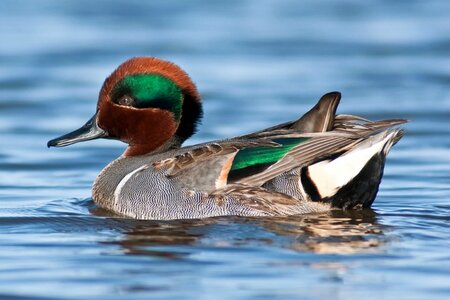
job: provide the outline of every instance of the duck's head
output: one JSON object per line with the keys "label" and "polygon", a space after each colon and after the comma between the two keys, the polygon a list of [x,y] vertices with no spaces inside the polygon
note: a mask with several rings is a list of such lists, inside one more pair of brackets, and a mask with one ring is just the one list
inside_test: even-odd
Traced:
{"label": "duck's head", "polygon": [[129,60],[120,65],[105,81],[101,89],[95,115],[83,126],[79,129],[48,142],[48,146],[67,146],[78,142],[101,138],[118,139],[130,145],[125,152],[126,156],[142,155],[160,149],[166,149],[179,145],[193,134],[202,115],[201,101],[195,85],[184,71],[173,63],[152,57],[137,57]]}

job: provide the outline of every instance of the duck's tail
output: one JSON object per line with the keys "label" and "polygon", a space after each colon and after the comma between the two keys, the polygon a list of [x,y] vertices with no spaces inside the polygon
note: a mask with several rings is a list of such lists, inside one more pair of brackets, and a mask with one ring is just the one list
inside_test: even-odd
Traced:
{"label": "duck's tail", "polygon": [[[298,120],[278,125],[253,134],[252,137],[285,137],[289,135],[298,134],[312,138],[311,143],[306,143],[288,152],[283,162],[250,178],[246,178],[246,184],[262,185],[267,189],[287,194],[298,199],[329,203],[333,206],[341,208],[370,207],[376,196],[383,173],[386,156],[393,145],[399,141],[403,135],[403,130],[395,127],[408,121],[403,119],[396,119],[377,121],[370,121],[358,116],[348,115],[335,115],[341,96],[340,92],[332,92],[324,95],[315,106]],[[344,145],[339,144],[340,138],[349,142]]]}
{"label": "duck's tail", "polygon": [[375,198],[383,174],[386,156],[393,145],[399,141],[403,135],[403,130],[399,129],[391,129],[378,132],[357,144],[344,153],[333,159],[323,160],[307,167],[302,172],[302,178],[303,186],[305,191],[313,201],[329,202],[332,206],[341,208],[370,207]]}

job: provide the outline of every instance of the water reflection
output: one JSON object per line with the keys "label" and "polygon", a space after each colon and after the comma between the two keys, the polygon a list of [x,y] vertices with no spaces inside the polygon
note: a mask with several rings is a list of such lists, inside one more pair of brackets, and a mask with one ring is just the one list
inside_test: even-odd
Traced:
{"label": "water reflection", "polygon": [[[166,221],[141,221],[127,220],[128,228],[121,239],[108,242],[122,246],[125,254],[155,256],[173,259],[181,259],[189,254],[189,248],[177,246],[230,247],[254,247],[262,244],[266,246],[289,249],[300,252],[305,252],[335,254],[346,254],[377,251],[385,242],[382,225],[378,224],[376,213],[371,209],[356,211],[333,211],[323,214],[270,218],[253,218],[231,217],[212,218],[200,220]],[[241,228],[246,228],[244,233]]]}
{"label": "water reflection", "polygon": [[142,220],[142,224],[137,225],[136,227],[126,232],[123,238],[117,241],[111,243],[120,245],[123,249],[125,254],[138,255],[145,255],[170,259],[181,259],[188,255],[188,252],[178,251],[170,251],[166,250],[165,246],[185,245],[195,245],[202,238],[203,234],[192,232],[193,224],[186,223],[186,224],[181,223],[171,224],[170,222],[166,223],[151,221],[146,222]]}
{"label": "water reflection", "polygon": [[384,237],[381,225],[377,223],[376,213],[370,209],[350,211],[341,211],[337,210],[325,214],[291,217],[281,219],[262,221],[262,225],[267,229],[280,235],[291,237],[291,240],[286,247],[293,250],[307,252],[337,254],[347,254],[370,251],[384,244]]}

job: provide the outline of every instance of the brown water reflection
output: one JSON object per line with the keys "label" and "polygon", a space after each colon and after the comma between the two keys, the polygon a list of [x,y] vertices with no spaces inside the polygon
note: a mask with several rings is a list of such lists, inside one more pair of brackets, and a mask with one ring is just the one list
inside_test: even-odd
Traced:
{"label": "brown water reflection", "polygon": [[[377,251],[385,242],[383,231],[383,226],[377,223],[376,213],[369,209],[357,211],[334,211],[322,214],[271,218],[252,218],[230,217],[212,218],[200,220],[166,221],[144,221],[122,220],[127,224],[125,232],[122,238],[108,243],[119,244],[126,254],[158,256],[173,259],[181,259],[189,253],[173,246],[235,247],[264,245],[285,248],[300,252],[306,252],[336,254],[346,254]],[[241,232],[244,227],[246,232]]]}
{"label": "brown water reflection", "polygon": [[291,237],[291,241],[286,247],[293,250],[304,252],[339,254],[347,254],[370,251],[384,244],[385,241],[381,225],[377,223],[376,215],[374,211],[370,210],[350,211],[346,212],[338,210],[324,214],[304,216],[300,217],[291,217],[273,220],[266,220],[262,221],[263,227],[280,235]]}

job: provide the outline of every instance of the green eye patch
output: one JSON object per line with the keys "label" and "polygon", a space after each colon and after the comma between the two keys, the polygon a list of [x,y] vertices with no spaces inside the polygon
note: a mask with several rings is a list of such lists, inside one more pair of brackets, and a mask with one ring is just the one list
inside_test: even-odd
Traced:
{"label": "green eye patch", "polygon": [[135,75],[130,75],[125,77],[117,83],[113,90],[112,95],[113,102],[117,103],[118,99],[125,95],[131,96],[134,100],[133,107],[140,108],[158,108],[167,110],[173,113],[175,120],[179,121],[181,116],[183,98],[183,94],[180,88],[171,80],[163,76],[156,74],[139,74]]}

